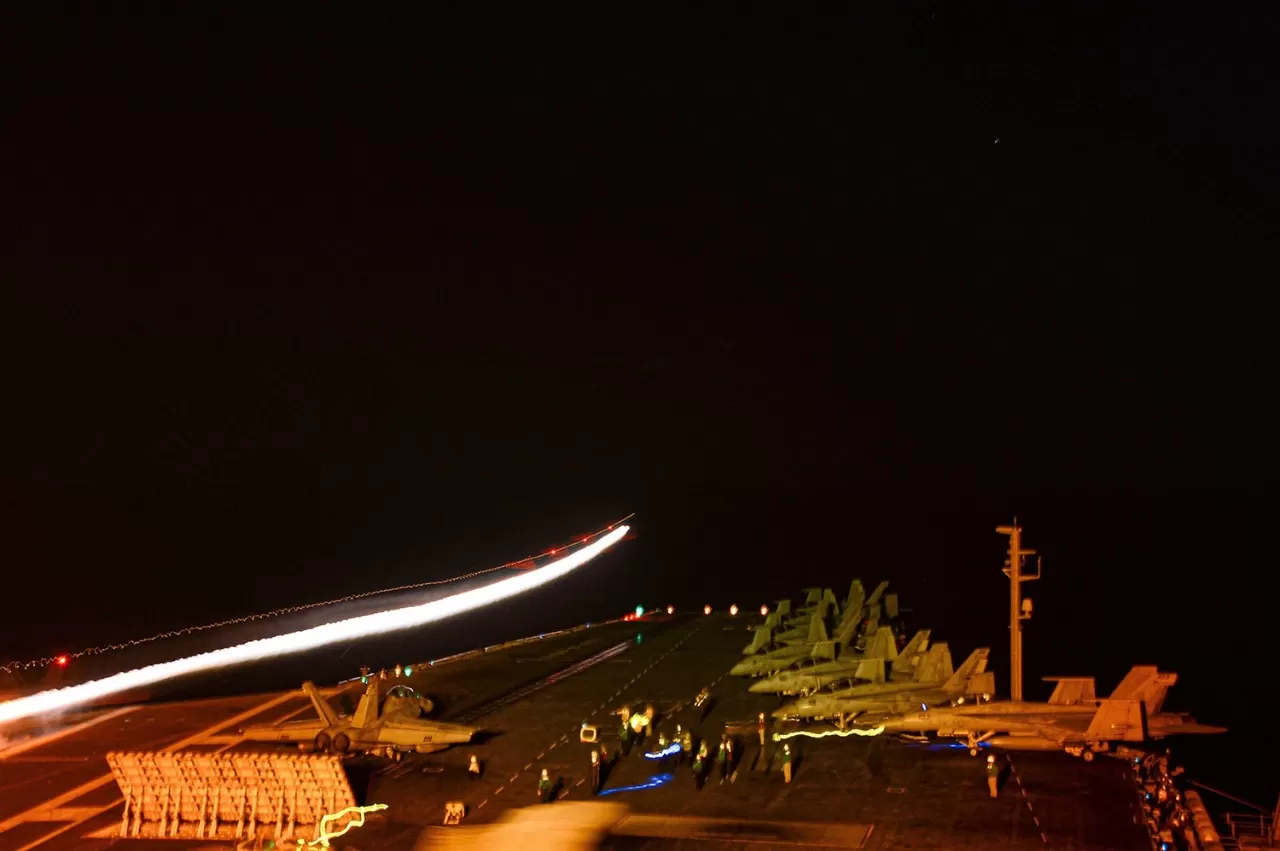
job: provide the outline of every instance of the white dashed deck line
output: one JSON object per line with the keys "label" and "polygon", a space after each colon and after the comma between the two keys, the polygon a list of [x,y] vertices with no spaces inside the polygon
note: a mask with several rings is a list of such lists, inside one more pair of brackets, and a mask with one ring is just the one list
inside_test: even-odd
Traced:
{"label": "white dashed deck line", "polygon": [[500,794],[505,788],[505,783],[503,786],[499,786],[495,791],[494,794]]}
{"label": "white dashed deck line", "polygon": [[488,799],[483,800],[478,806],[477,804],[477,809],[484,807],[487,803]]}

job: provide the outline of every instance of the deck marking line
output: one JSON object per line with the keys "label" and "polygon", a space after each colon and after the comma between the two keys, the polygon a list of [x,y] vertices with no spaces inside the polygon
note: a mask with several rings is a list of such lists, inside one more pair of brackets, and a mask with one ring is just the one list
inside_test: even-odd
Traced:
{"label": "deck marking line", "polygon": [[[294,692],[289,692],[227,720],[167,747],[166,750],[178,750],[196,743],[226,726],[232,725],[295,697]],[[85,814],[73,821],[21,847],[16,851],[29,851],[119,805],[124,800],[119,798],[106,805],[95,808],[84,808]],[[66,802],[103,786],[115,778],[109,774],[81,786],[52,800]],[[0,826],[0,834],[14,825],[28,819],[31,814],[56,809],[58,805],[49,806],[51,801],[9,819]],[[229,743],[215,752],[220,753],[234,746]],[[38,816],[30,820],[39,820]]]}
{"label": "deck marking line", "polygon": [[[0,833],[4,833],[13,827],[27,820],[35,813],[58,808],[113,781],[115,776],[109,773],[61,794],[10,818],[0,823]],[[178,750],[196,743],[226,726],[237,723],[287,701],[297,697],[296,692],[291,691],[245,711],[212,727],[158,750]]]}

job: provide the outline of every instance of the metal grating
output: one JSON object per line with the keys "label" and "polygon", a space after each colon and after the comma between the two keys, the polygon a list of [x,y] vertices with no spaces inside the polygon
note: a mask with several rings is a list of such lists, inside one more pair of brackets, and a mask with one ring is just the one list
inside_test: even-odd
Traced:
{"label": "metal grating", "polygon": [[354,797],[338,756],[311,754],[214,753],[192,752],[108,752],[107,762],[125,800],[119,834],[128,838],[241,839],[262,835],[284,840],[298,836],[317,837],[322,817],[355,806]]}

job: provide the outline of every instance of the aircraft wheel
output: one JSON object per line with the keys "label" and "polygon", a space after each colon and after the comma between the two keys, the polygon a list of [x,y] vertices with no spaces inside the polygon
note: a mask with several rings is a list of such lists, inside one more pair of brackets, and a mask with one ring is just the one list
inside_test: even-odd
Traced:
{"label": "aircraft wheel", "polygon": [[978,748],[974,747],[970,747],[968,752],[971,757],[976,757],[978,754]]}
{"label": "aircraft wheel", "polygon": [[348,736],[344,733],[339,733],[333,738],[332,743],[333,749],[338,753],[345,753],[349,750],[351,742]]}
{"label": "aircraft wheel", "polygon": [[318,752],[322,753],[327,752],[331,744],[331,738],[327,733],[321,732],[316,737],[314,741],[315,749]]}
{"label": "aircraft wheel", "polygon": [[1095,759],[1095,755],[1092,750],[1085,749],[1082,754],[1082,759],[1086,762],[1091,762]]}

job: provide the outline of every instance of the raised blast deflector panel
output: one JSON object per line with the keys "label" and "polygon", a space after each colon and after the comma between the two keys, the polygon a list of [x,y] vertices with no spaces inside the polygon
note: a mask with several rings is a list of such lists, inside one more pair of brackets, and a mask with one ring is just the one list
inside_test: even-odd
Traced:
{"label": "raised blast deflector panel", "polygon": [[[252,839],[261,835],[279,840],[294,837],[314,839],[321,819],[356,805],[339,757],[327,755],[271,754],[213,754],[202,752],[108,752],[106,760],[125,800],[120,836],[181,839]],[[328,826],[341,829],[341,820]]]}

